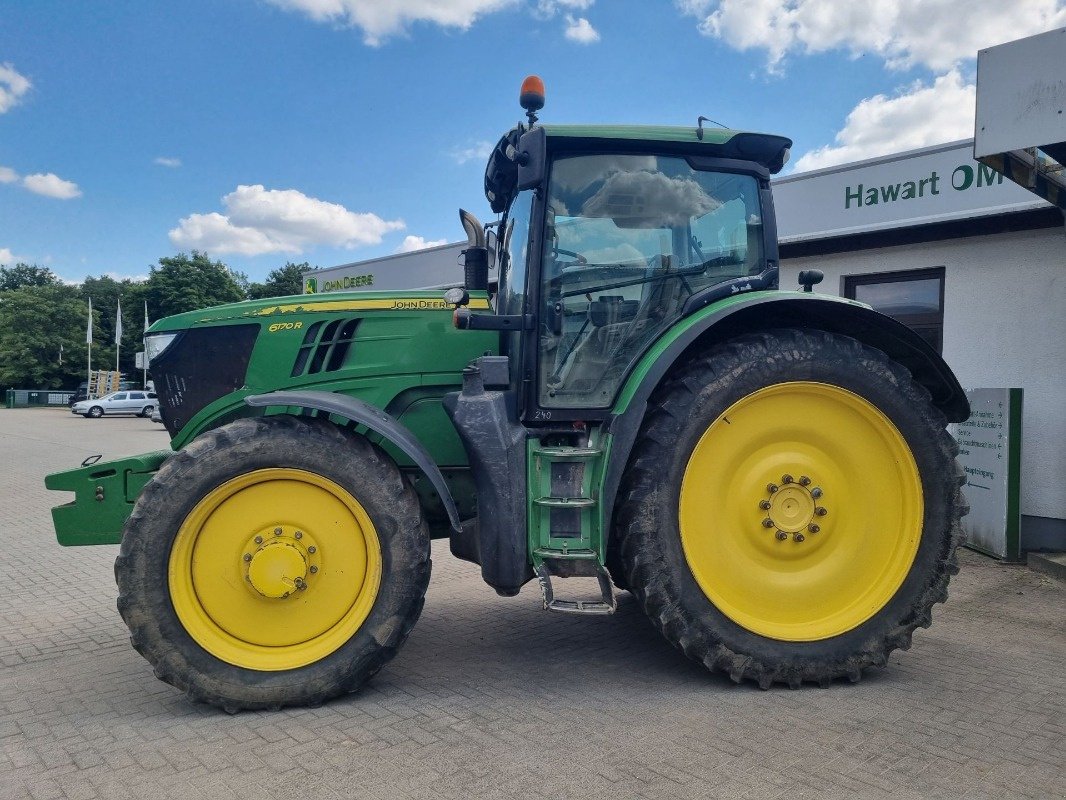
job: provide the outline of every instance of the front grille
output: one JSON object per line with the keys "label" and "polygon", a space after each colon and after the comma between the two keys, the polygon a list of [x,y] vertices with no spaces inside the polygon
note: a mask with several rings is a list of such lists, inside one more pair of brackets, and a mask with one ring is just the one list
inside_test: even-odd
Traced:
{"label": "front grille", "polygon": [[172,436],[176,435],[193,416],[210,403],[244,386],[247,367],[260,327],[257,323],[237,325],[187,329],[159,356],[151,362],[150,367],[160,404],[160,414],[165,426]]}
{"label": "front grille", "polygon": [[342,366],[348,353],[360,319],[338,319],[327,322],[320,321],[312,324],[307,330],[291,371],[291,377],[334,371]]}

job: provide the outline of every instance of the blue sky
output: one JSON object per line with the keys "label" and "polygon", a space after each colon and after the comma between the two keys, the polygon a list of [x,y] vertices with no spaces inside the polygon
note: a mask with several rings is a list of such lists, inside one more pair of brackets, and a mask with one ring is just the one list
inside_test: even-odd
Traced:
{"label": "blue sky", "polygon": [[91,275],[144,276],[157,258],[196,247],[257,279],[289,260],[329,266],[461,237],[458,206],[490,218],[481,183],[487,146],[521,118],[516,96],[523,76],[538,73],[548,86],[543,121],[692,125],[700,113],[732,127],[786,134],[795,140],[793,168],[806,169],[972,136],[975,50],[1066,24],[1065,0],[882,0],[873,4],[809,0],[203,0],[89,3],[0,0],[0,265],[21,259],[46,265],[68,281]]}

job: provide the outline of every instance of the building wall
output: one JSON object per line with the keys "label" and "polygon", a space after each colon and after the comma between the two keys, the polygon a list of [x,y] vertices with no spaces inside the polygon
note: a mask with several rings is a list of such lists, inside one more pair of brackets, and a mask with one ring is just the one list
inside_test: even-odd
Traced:
{"label": "building wall", "polygon": [[813,268],[823,270],[826,279],[815,290],[838,295],[843,293],[843,276],[943,266],[945,270],[944,356],[964,387],[1023,387],[1022,515],[1066,520],[1066,232],[1060,227],[783,260],[781,266],[781,287],[794,288],[799,270]]}

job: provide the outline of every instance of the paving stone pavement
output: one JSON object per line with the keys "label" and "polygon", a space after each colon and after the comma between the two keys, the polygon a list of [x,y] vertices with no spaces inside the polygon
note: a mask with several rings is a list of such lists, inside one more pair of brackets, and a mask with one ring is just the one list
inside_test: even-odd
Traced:
{"label": "paving stone pavement", "polygon": [[425,611],[401,654],[362,691],[319,708],[229,715],[192,702],[156,678],[132,648],[116,609],[112,565],[118,547],[61,548],[55,542],[47,509],[64,498],[43,488],[44,473],[75,465],[91,453],[119,456],[165,447],[167,435],[150,421],[124,418],[87,421],[57,410],[0,410],[0,800],[12,798],[382,798],[568,798],[622,800],[629,798],[1066,798],[1066,587],[1030,570],[965,552],[947,604],[937,607],[933,628],[917,633],[913,647],[856,685],[762,691],[704,672],[661,641],[627,593],[614,617],[585,619],[543,613],[533,585],[516,598],[499,598],[481,581],[476,567],[453,559],[442,541],[434,546],[434,572]]}

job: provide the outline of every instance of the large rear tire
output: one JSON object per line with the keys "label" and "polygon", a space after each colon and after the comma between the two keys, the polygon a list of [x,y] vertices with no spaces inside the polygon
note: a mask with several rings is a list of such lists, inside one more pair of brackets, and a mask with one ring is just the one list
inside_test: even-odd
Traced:
{"label": "large rear tire", "polygon": [[953,461],[958,449],[945,429],[945,419],[907,371],[880,352],[847,337],[814,331],[778,330],[739,338],[717,346],[686,364],[658,390],[637,441],[622,488],[616,533],[627,583],[661,633],[689,657],[738,681],[751,679],[764,689],[779,681],[795,687],[808,680],[825,685],[838,676],[857,681],[866,667],[885,664],[894,648],[908,649],[914,628],[931,624],[931,606],[946,599],[948,579],[958,570],[955,553],[960,537],[959,519],[967,510],[961,496],[962,472]]}
{"label": "large rear tire", "polygon": [[358,688],[397,653],[421,612],[430,572],[429,538],[416,494],[386,454],[363,438],[321,419],[273,416],[239,420],[207,433],[167,460],[141,494],[126,526],[115,572],[120,592],[118,606],[136,649],[154,666],[157,677],[187,692],[193,698],[231,711],[317,704]]}

